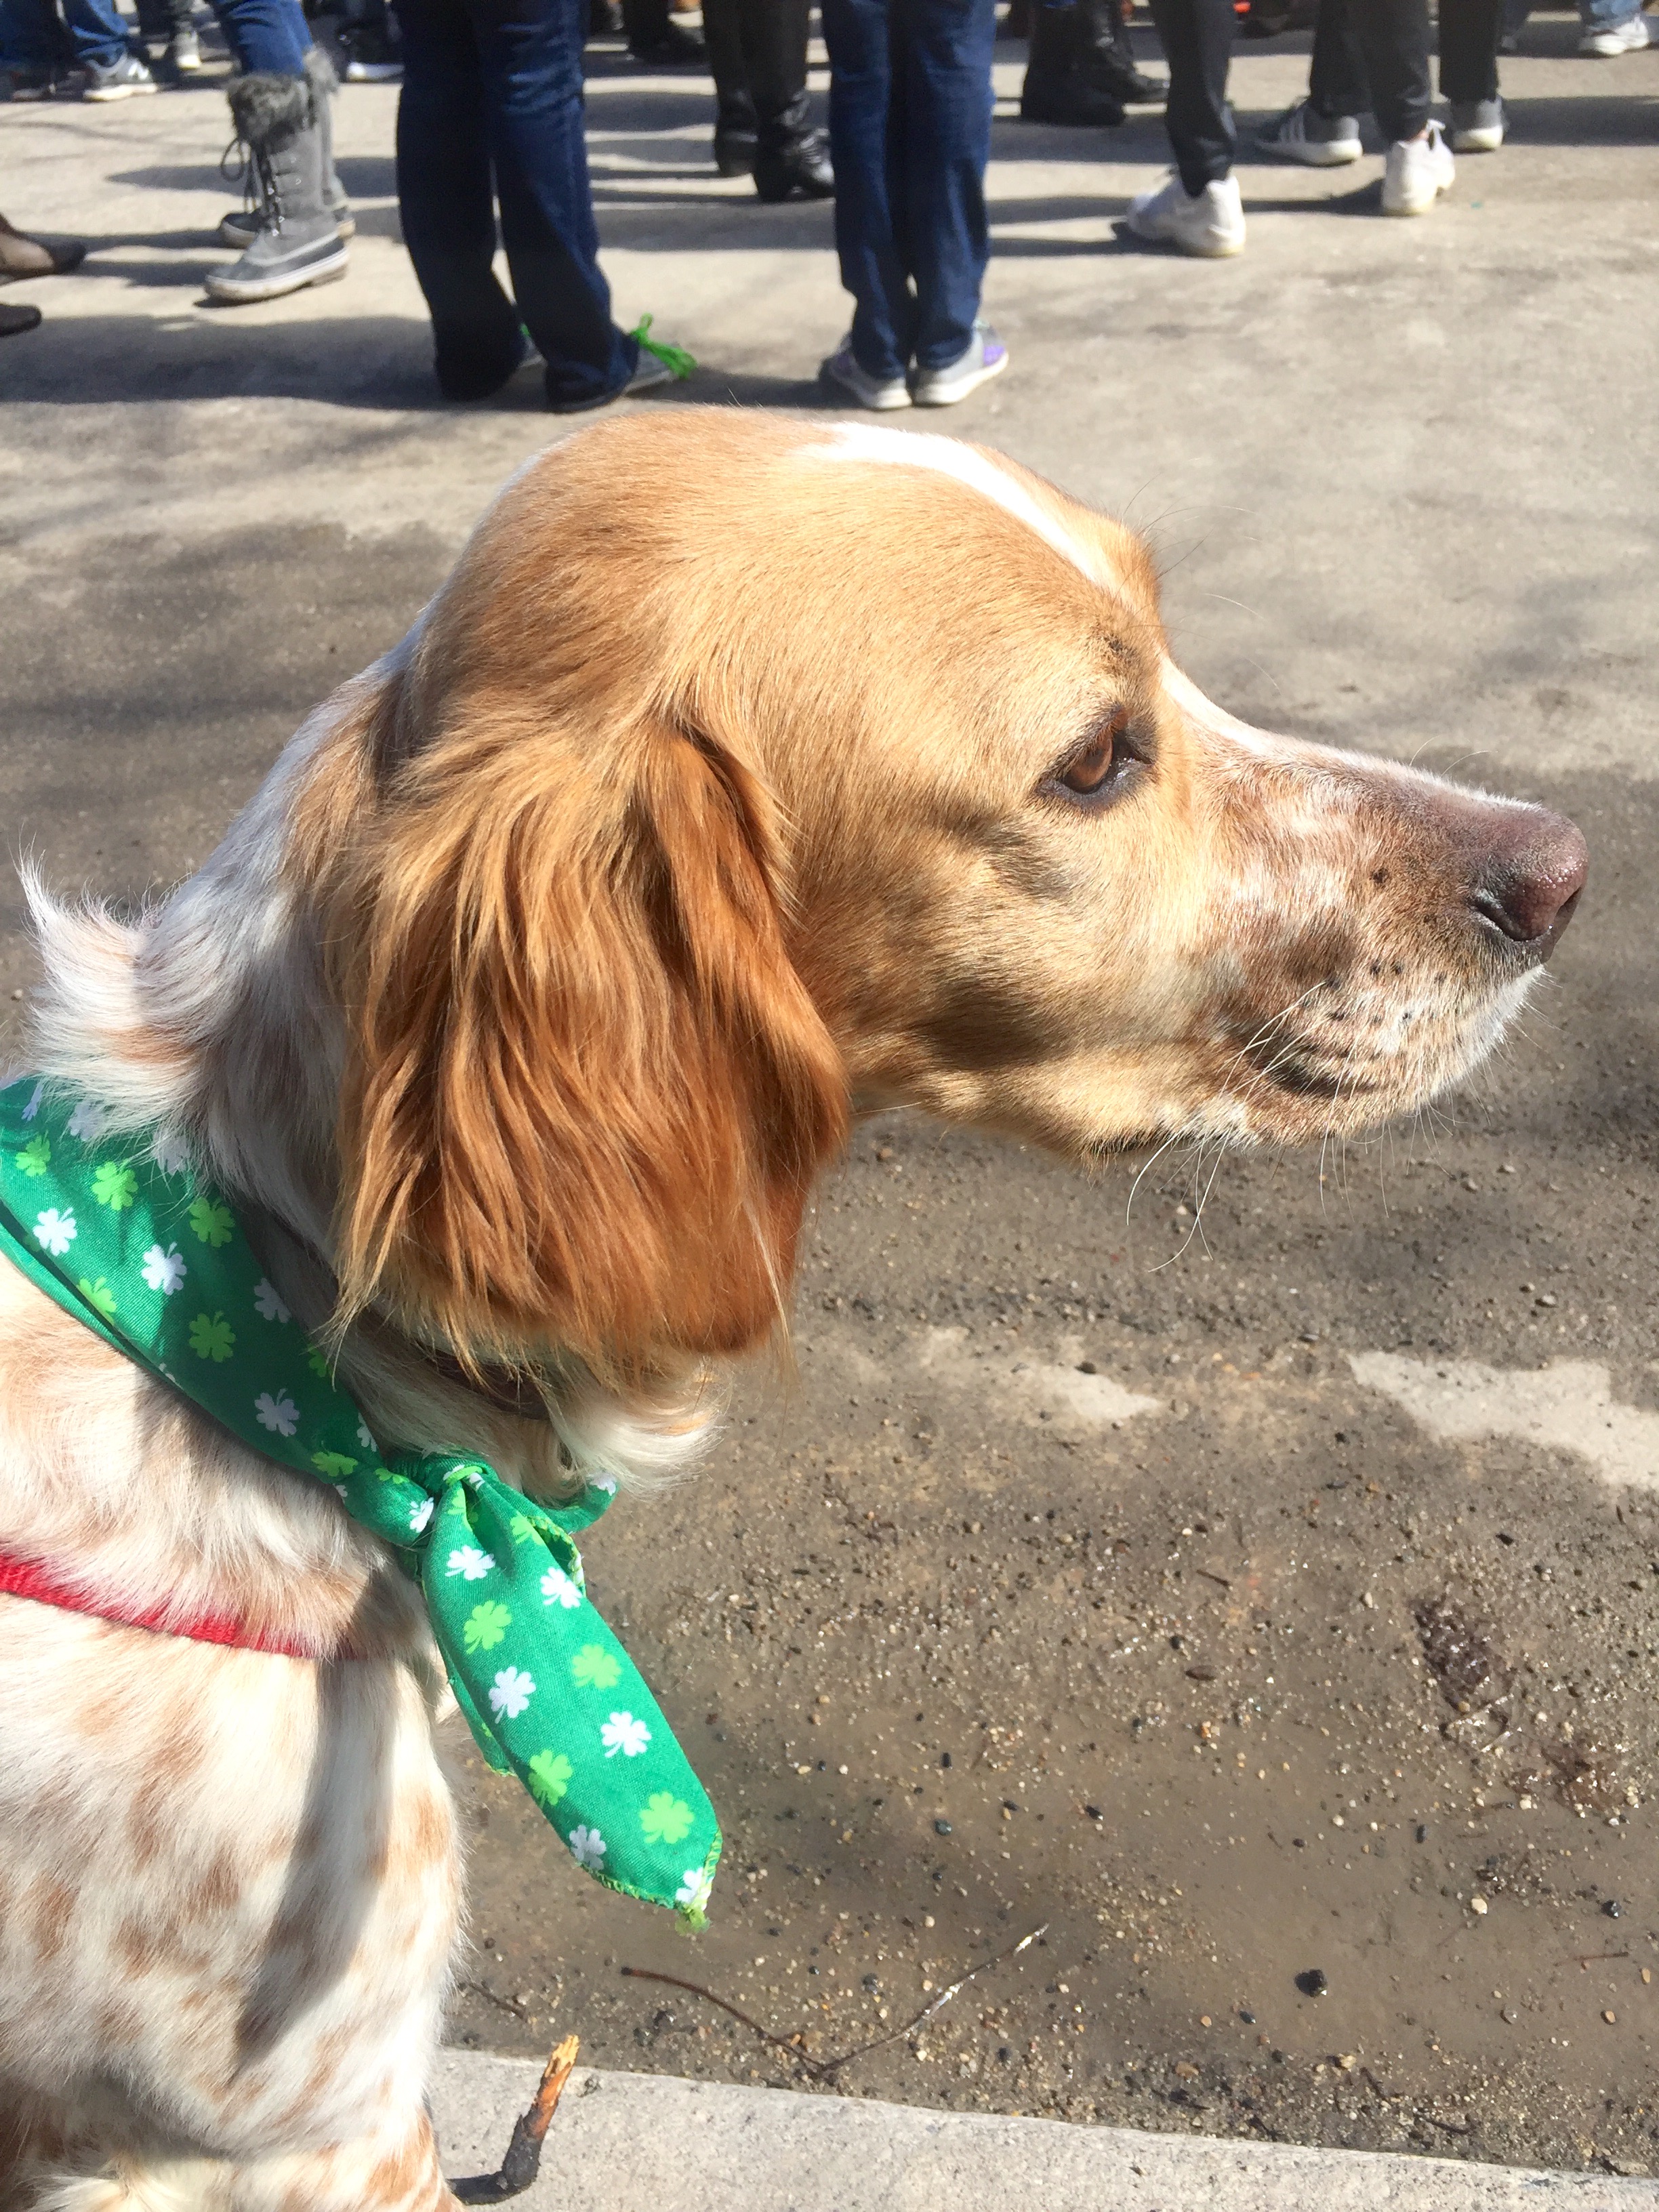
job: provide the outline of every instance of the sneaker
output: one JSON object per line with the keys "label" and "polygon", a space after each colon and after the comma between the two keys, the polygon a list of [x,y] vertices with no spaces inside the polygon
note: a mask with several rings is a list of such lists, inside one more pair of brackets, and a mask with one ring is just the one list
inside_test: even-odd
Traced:
{"label": "sneaker", "polygon": [[340,43],[348,56],[343,75],[347,82],[386,82],[400,81],[404,72],[401,49],[394,45],[386,29],[374,24],[348,25],[340,33]]}
{"label": "sneaker", "polygon": [[918,370],[912,392],[915,404],[939,406],[954,404],[1007,368],[1009,354],[994,331],[983,319],[975,319],[969,343],[957,361],[942,368]]}
{"label": "sneaker", "polygon": [[84,64],[87,81],[81,97],[88,102],[109,102],[136,95],[154,94],[158,89],[157,82],[145,62],[131,51],[124,52],[114,63],[106,65],[90,62]]}
{"label": "sneaker", "polygon": [[1639,11],[1626,21],[1613,27],[1587,33],[1580,40],[1577,50],[1581,55],[1614,58],[1647,47],[1650,42],[1649,27],[1644,15]]}
{"label": "sneaker", "polygon": [[836,353],[820,365],[820,380],[850,395],[860,405],[874,411],[884,411],[911,406],[913,398],[904,376],[883,380],[863,371],[854,356],[850,334]]}
{"label": "sneaker", "polygon": [[1313,106],[1312,99],[1304,99],[1288,108],[1271,128],[1257,135],[1257,148],[1270,155],[1312,166],[1337,166],[1358,161],[1363,151],[1357,118],[1347,116],[1327,117]]}
{"label": "sneaker", "polygon": [[175,31],[168,41],[163,58],[165,65],[173,72],[183,75],[193,74],[201,69],[202,58],[199,38],[194,28],[186,27]]}
{"label": "sneaker", "polygon": [[1501,99],[1450,105],[1450,143],[1455,154],[1471,154],[1498,150],[1504,141],[1506,118]]}
{"label": "sneaker", "polygon": [[53,98],[55,87],[52,70],[14,68],[0,72],[0,102],[42,100]]}
{"label": "sneaker", "polygon": [[24,334],[38,327],[41,320],[40,310],[30,305],[16,305],[0,302],[0,337]]}
{"label": "sneaker", "polygon": [[1224,258],[1243,252],[1246,233],[1238,185],[1235,176],[1208,183],[1199,195],[1188,196],[1177,173],[1171,173],[1162,187],[1137,196],[1131,201],[1127,224],[1133,234],[1145,240],[1173,244],[1180,252],[1202,258]]}
{"label": "sneaker", "polygon": [[1432,209],[1439,195],[1449,189],[1455,179],[1455,163],[1438,121],[1431,121],[1421,137],[1409,141],[1395,142],[1389,148],[1382,197],[1382,211],[1388,216],[1413,216],[1425,214]]}

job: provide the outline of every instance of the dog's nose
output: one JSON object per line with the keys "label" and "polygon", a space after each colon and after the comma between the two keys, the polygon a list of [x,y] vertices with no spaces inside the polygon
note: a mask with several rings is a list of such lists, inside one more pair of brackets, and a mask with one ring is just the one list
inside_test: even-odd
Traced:
{"label": "dog's nose", "polygon": [[1585,881],[1588,855],[1583,836],[1571,821],[1546,809],[1528,807],[1510,811],[1498,841],[1488,842],[1469,902],[1484,921],[1540,960],[1548,957],[1571,917]]}

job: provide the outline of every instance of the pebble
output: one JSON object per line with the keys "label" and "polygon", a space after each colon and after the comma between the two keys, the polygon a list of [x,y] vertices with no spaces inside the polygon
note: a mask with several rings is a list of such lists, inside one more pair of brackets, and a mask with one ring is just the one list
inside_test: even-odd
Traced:
{"label": "pebble", "polygon": [[1616,2024],[1616,2013],[1611,2009],[1605,2009],[1601,2015],[1605,2022],[1609,2025]]}
{"label": "pebble", "polygon": [[1476,1895],[1470,1899],[1472,1911],[1479,1915],[1485,1916],[1489,1911],[1489,1905],[1487,1899],[1481,1896]]}
{"label": "pebble", "polygon": [[1298,1972],[1295,1978],[1295,1986],[1306,1996],[1319,1996],[1326,1993],[1328,1987],[1327,1976],[1322,1970],[1314,1967]]}
{"label": "pebble", "polygon": [[952,1824],[947,1820],[939,1819],[935,1820],[933,1824],[935,1832],[942,1837],[952,1833]]}

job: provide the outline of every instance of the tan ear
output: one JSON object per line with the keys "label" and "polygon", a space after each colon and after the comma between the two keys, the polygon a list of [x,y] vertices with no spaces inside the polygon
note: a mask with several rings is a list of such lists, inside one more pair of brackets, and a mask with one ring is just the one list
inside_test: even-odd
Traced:
{"label": "tan ear", "polygon": [[441,738],[398,769],[330,901],[337,980],[353,1024],[339,1126],[343,1165],[337,1264],[348,1311],[376,1297],[462,1348],[496,1355],[543,1344],[572,1347],[605,1375],[640,1375],[673,1356],[737,1352],[763,1339],[783,1315],[809,1184],[846,1134],[847,1085],[839,1054],[788,957],[781,924],[777,844],[767,793],[729,751],[690,731],[651,719],[605,744],[525,725],[515,705],[489,726]]}

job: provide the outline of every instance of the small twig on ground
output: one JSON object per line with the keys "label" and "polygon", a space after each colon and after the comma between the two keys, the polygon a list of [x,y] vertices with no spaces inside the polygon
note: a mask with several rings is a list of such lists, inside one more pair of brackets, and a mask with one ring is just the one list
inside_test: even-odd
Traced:
{"label": "small twig on ground", "polygon": [[452,2193],[463,2204],[486,2204],[503,2201],[528,2189],[538,2177],[544,2142],[563,2090],[576,2062],[580,2046],[578,2037],[572,2035],[562,2039],[551,2052],[532,2105],[517,2121],[500,2168],[494,2173],[451,2182]]}
{"label": "small twig on ground", "polygon": [[527,2008],[514,2000],[504,1997],[479,1980],[459,1980],[455,1985],[459,1989],[477,1996],[527,2023],[530,2017]]}
{"label": "small twig on ground", "polygon": [[975,1979],[1021,1954],[1046,1933],[1048,1923],[1042,1924],[1007,1948],[966,1972],[934,1997],[909,2021],[843,2053],[821,2059],[805,2051],[802,2030],[789,2038],[778,2035],[705,1986],[672,1975],[624,1966],[620,1971],[625,1977],[652,1981],[680,1989],[708,2001],[747,2027],[821,2081],[831,2081],[841,2068],[872,2051],[911,2035]]}
{"label": "small twig on ground", "polygon": [[1628,1960],[1632,1955],[1629,1948],[1618,1951],[1577,1956],[1577,1962],[1583,1970],[1586,1970],[1590,1963]]}
{"label": "small twig on ground", "polygon": [[1199,1569],[1195,1571],[1205,1578],[1209,1579],[1225,1589],[1229,1589],[1232,1586],[1230,1579],[1226,1577],[1206,1570]]}

